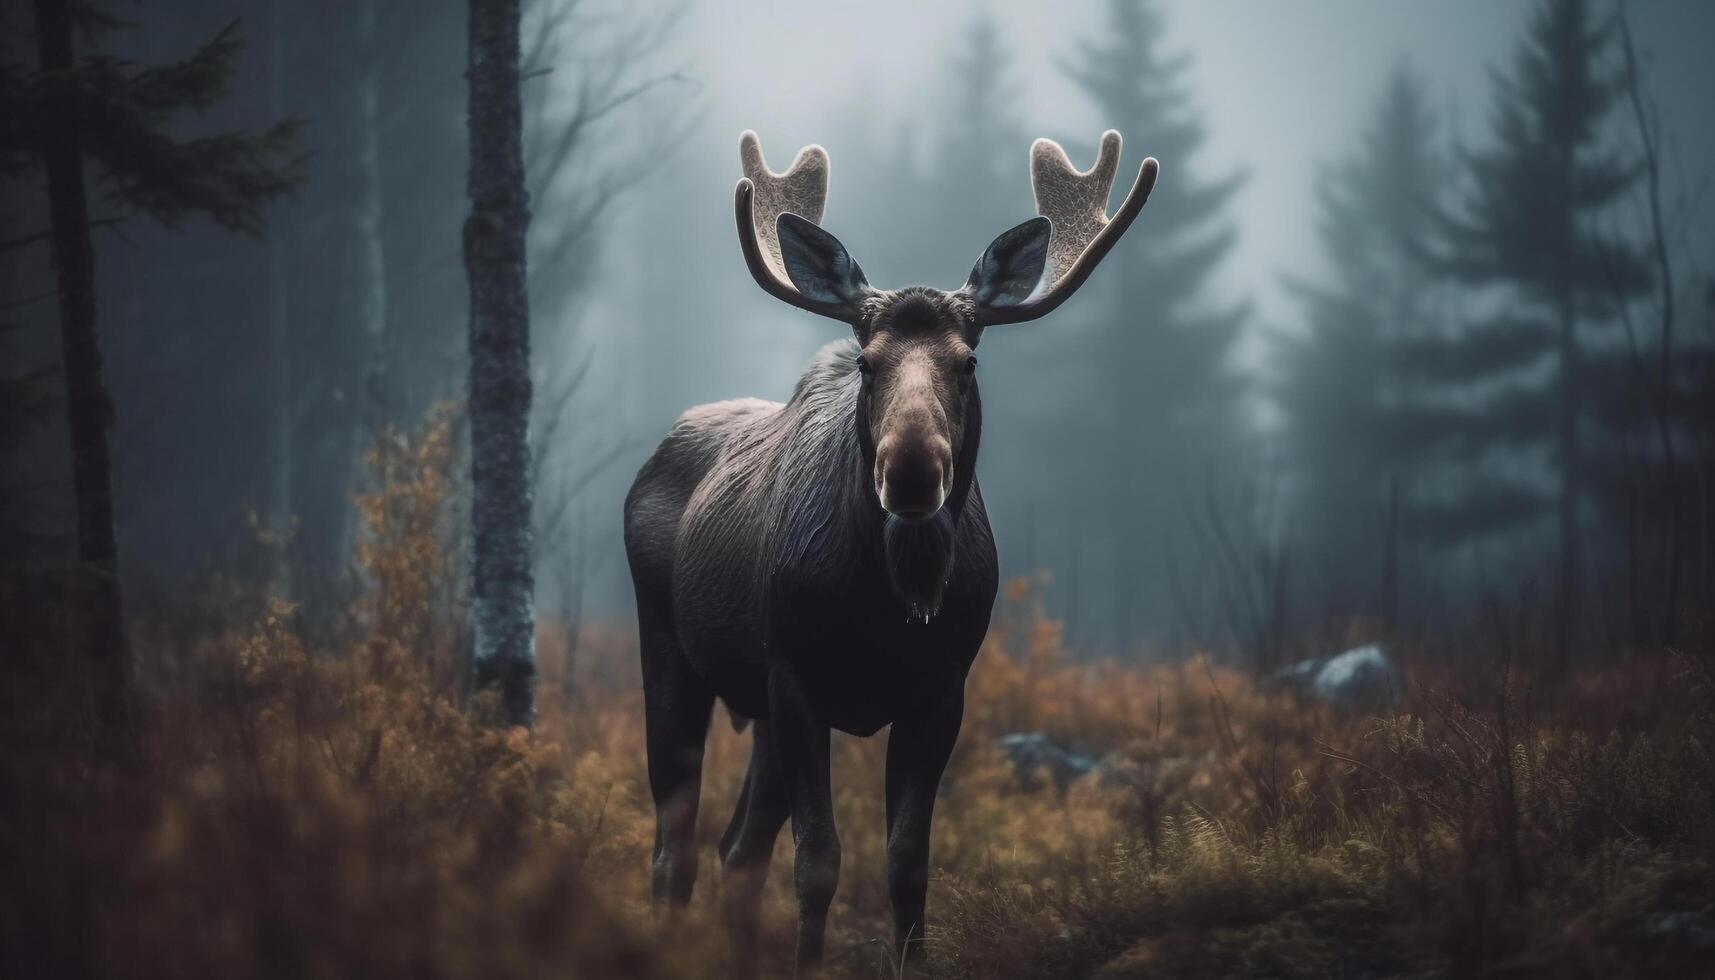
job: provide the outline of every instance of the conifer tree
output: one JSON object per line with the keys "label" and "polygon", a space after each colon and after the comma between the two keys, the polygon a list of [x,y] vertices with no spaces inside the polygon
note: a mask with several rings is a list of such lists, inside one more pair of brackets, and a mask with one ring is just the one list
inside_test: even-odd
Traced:
{"label": "conifer tree", "polygon": [[941,240],[915,243],[922,254],[910,256],[914,268],[946,267],[949,286],[964,273],[996,231],[1031,215],[1027,163],[1029,142],[1018,119],[1014,58],[993,15],[981,10],[967,23],[946,69],[955,84],[953,103],[931,124],[929,180],[936,186],[919,198],[936,212],[934,226],[942,230]]}
{"label": "conifer tree", "polygon": [[1646,77],[1645,60],[1634,40],[1625,4],[1614,6],[1620,67],[1615,80],[1623,123],[1616,129],[1638,164],[1634,203],[1610,228],[1625,227],[1634,234],[1639,256],[1650,269],[1652,282],[1635,296],[1624,276],[1636,270],[1625,262],[1616,267],[1615,310],[1625,342],[1586,352],[1584,396],[1592,407],[1585,480],[1610,546],[1609,572],[1624,578],[1626,599],[1623,632],[1640,647],[1668,647],[1680,637],[1684,575],[1698,536],[1688,518],[1700,496],[1706,496],[1707,461],[1687,459],[1685,450],[1696,442],[1693,433],[1708,427],[1708,411],[1688,395],[1710,354],[1707,335],[1683,334],[1678,320],[1695,301],[1695,287],[1686,291],[1684,243],[1673,227],[1698,218],[1670,207],[1666,199],[1664,147],[1671,144]]}
{"label": "conifer tree", "polygon": [[[1186,58],[1163,53],[1164,19],[1155,0],[1110,0],[1108,29],[1097,39],[1083,41],[1061,67],[1093,105],[1101,127],[1118,129],[1126,139],[1124,174],[1115,184],[1115,203],[1129,188],[1132,169],[1146,154],[1162,161],[1162,172],[1142,221],[1141,239],[1111,256],[1101,273],[1109,304],[1087,304],[1081,314],[1096,338],[1093,387],[1080,392],[1084,415],[1096,415],[1111,449],[1106,471],[1088,483],[1099,496],[1083,508],[1110,529],[1110,567],[1096,573],[1111,580],[1112,615],[1086,614],[1113,622],[1112,642],[1122,647],[1167,627],[1174,613],[1165,582],[1191,574],[1196,546],[1181,537],[1186,511],[1202,487],[1219,480],[1236,457],[1237,386],[1225,363],[1249,310],[1244,304],[1214,300],[1205,287],[1236,241],[1236,232],[1222,214],[1244,177],[1199,178],[1198,153],[1207,137],[1205,127],[1185,91]],[[1067,141],[1068,151],[1085,167],[1094,157],[1094,144],[1087,138]],[[1090,397],[1108,402],[1092,411]]]}
{"label": "conifer tree", "polygon": [[99,51],[95,45],[124,23],[92,6],[72,0],[35,0],[33,7],[38,63],[34,72],[8,67],[4,80],[21,95],[11,97],[5,155],[13,160],[21,148],[35,153],[47,191],[50,228],[39,236],[50,244],[57,285],[66,407],[71,443],[81,615],[79,644],[90,682],[98,752],[111,757],[126,753],[129,727],[129,666],[121,599],[109,437],[114,411],[104,375],[97,317],[93,229],[142,215],[174,228],[192,216],[205,215],[232,232],[260,237],[267,205],[295,188],[304,176],[296,120],[281,121],[261,130],[179,139],[174,126],[181,115],[208,110],[225,96],[243,46],[235,24],[225,28],[181,62],[144,67]]}
{"label": "conifer tree", "polygon": [[911,209],[907,227],[885,209],[842,213],[841,223],[857,223],[887,248],[886,260],[914,281],[950,288],[956,287],[997,230],[1032,216],[1028,163],[1029,138],[1019,117],[1015,57],[995,16],[980,8],[954,37],[939,73],[947,97],[884,139],[860,117],[855,132],[841,140],[838,201],[897,200]]}
{"label": "conifer tree", "polygon": [[[1497,317],[1469,325],[1458,339],[1466,386],[1489,391],[1465,438],[1472,449],[1540,450],[1552,459],[1557,546],[1555,650],[1564,665],[1577,631],[1585,491],[1585,361],[1592,331],[1612,326],[1612,302],[1648,286],[1648,273],[1640,254],[1604,235],[1597,221],[1634,183],[1638,168],[1606,140],[1603,126],[1620,95],[1610,51],[1613,23],[1594,14],[1587,0],[1545,0],[1537,8],[1509,73],[1498,75],[1491,144],[1467,155],[1468,189],[1447,223],[1446,268],[1467,284],[1503,286],[1513,299]],[[1529,502],[1541,496],[1526,482],[1495,480],[1485,501],[1472,494],[1456,505],[1470,513],[1533,515]],[[1529,377],[1526,370],[1545,363],[1552,367],[1546,384]]]}
{"label": "conifer tree", "polygon": [[1428,260],[1446,165],[1435,145],[1436,122],[1426,100],[1424,82],[1405,64],[1394,70],[1352,156],[1322,172],[1315,193],[1321,211],[1317,231],[1330,272],[1326,283],[1288,282],[1304,311],[1305,334],[1280,341],[1278,398],[1293,481],[1292,527],[1306,554],[1314,554],[1327,587],[1348,606],[1342,612],[1372,612],[1391,620],[1398,609],[1400,538],[1417,529],[1419,510],[1446,435],[1446,421],[1432,405],[1440,385],[1414,371],[1417,351],[1444,338],[1444,289]]}
{"label": "conifer tree", "polygon": [[23,448],[34,433],[47,423],[56,405],[49,392],[50,369],[24,366],[14,336],[19,324],[0,320],[0,576],[35,564],[54,541],[32,519],[39,495],[33,483],[35,476],[23,464]]}

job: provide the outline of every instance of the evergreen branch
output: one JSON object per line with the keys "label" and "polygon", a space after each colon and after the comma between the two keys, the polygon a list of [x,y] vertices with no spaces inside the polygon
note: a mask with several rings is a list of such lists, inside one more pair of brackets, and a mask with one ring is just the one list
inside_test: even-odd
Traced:
{"label": "evergreen branch", "polygon": [[235,132],[181,142],[135,124],[104,131],[88,148],[101,164],[110,187],[109,196],[118,206],[145,213],[169,228],[177,229],[188,215],[202,213],[230,231],[259,238],[264,234],[266,208],[272,203],[295,192],[304,180],[307,158],[296,149],[303,121],[291,118],[258,132]]}
{"label": "evergreen branch", "polygon": [[125,94],[130,105],[140,111],[169,113],[182,109],[204,112],[226,97],[244,46],[238,20],[229,23],[185,59],[171,64],[137,70],[128,78]]}

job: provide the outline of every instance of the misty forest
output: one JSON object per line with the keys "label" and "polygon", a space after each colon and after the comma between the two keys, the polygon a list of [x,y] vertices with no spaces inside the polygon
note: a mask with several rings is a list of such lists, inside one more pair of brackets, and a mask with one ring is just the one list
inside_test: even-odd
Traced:
{"label": "misty forest", "polygon": [[19,0],[0,13],[0,977],[1683,977],[1715,963],[1715,120],[1715,7],[1695,0],[1218,0],[820,4],[802,0],[174,0]]}

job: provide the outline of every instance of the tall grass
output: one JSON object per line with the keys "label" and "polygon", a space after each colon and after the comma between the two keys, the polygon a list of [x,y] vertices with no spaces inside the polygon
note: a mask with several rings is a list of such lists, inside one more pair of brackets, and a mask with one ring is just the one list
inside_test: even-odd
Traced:
{"label": "tall grass", "polygon": [[[1474,681],[1422,664],[1400,713],[1350,718],[1296,702],[1204,657],[1149,667],[1075,657],[1038,604],[1036,582],[1014,581],[968,685],[967,721],[937,804],[926,974],[945,977],[1090,976],[1688,975],[1715,954],[1715,695],[1707,658],[1650,659],[1543,688],[1501,667]],[[39,698],[11,693],[0,809],[0,975],[311,977],[709,976],[720,969],[718,838],[741,780],[750,737],[715,721],[703,779],[702,872],[692,909],[671,925],[655,920],[646,902],[653,815],[647,790],[640,685],[630,624],[541,629],[540,723],[534,732],[488,728],[485,702],[460,702],[464,624],[456,597],[457,503],[443,474],[452,466],[451,416],[387,454],[391,476],[362,501],[361,591],[333,629],[307,630],[308,611],[236,587],[218,605],[247,612],[232,627],[141,629],[142,765],[127,771],[90,768],[45,681]],[[845,870],[830,925],[830,970],[839,976],[894,976],[886,907],[882,737],[835,739],[834,783]],[[1100,772],[1058,790],[1052,781],[1019,778],[995,743],[1013,731],[1037,731],[1104,761]],[[765,899],[764,946],[784,973],[793,930],[789,834],[782,835]]]}

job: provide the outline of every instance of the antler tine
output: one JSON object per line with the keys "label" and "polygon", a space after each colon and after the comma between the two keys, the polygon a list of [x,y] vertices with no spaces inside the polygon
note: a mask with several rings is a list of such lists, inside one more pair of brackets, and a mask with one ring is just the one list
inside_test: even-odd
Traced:
{"label": "antler tine", "polygon": [[1058,283],[1073,266],[1088,246],[1108,223],[1106,209],[1119,161],[1122,139],[1118,131],[1108,130],[1102,136],[1096,163],[1087,171],[1077,171],[1058,142],[1044,138],[1036,140],[1031,147],[1030,170],[1037,213],[1051,219],[1054,239],[1050,243],[1047,279],[1050,286]]}
{"label": "antler tine", "polygon": [[1150,195],[1160,166],[1154,158],[1145,158],[1129,193],[1111,220],[1107,215],[1107,204],[1118,167],[1123,142],[1120,133],[1110,129],[1102,135],[1096,163],[1087,171],[1077,171],[1058,142],[1040,138],[1031,146],[1030,171],[1037,212],[1051,221],[1052,232],[1045,278],[1048,288],[1036,297],[1018,305],[985,311],[984,322],[990,324],[1019,322],[1045,316],[1077,290],[1138,215]]}
{"label": "antler tine", "polygon": [[741,246],[748,267],[759,285],[776,298],[815,313],[844,320],[849,312],[843,307],[806,298],[790,283],[782,257],[777,228],[780,214],[791,212],[819,225],[825,208],[830,166],[828,154],[819,144],[802,147],[785,173],[777,173],[768,168],[757,134],[749,129],[740,136],[740,162],[744,174],[735,190],[735,214]]}

